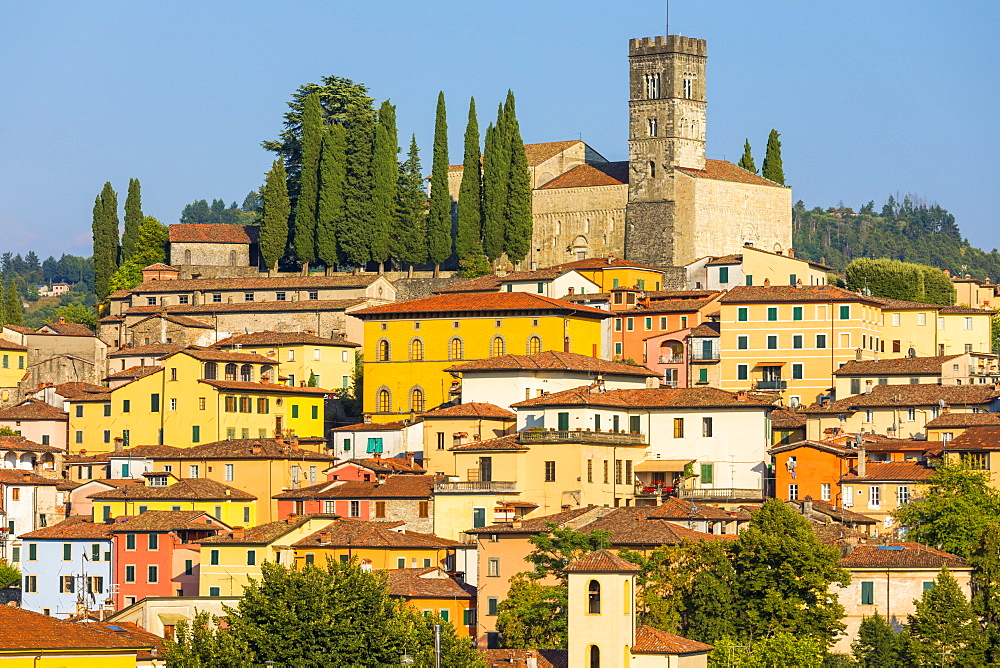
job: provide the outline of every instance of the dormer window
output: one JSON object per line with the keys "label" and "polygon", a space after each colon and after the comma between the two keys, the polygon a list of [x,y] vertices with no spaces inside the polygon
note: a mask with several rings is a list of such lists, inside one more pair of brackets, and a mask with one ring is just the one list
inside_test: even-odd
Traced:
{"label": "dormer window", "polygon": [[148,485],[151,487],[167,487],[167,475],[156,475],[154,476],[148,476]]}

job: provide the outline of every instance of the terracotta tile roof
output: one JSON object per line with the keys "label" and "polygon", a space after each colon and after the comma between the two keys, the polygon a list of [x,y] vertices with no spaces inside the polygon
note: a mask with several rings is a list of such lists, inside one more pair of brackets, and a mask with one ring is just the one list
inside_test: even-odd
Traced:
{"label": "terracotta tile roof", "polygon": [[530,355],[509,354],[461,363],[447,368],[449,372],[528,370],[557,371],[574,371],[592,374],[604,374],[649,377],[656,377],[660,375],[643,366],[606,360],[581,354],[558,351],[546,351]]}
{"label": "terracotta tile roof", "polygon": [[[349,274],[334,276],[302,276],[242,278],[182,279],[165,281],[161,280],[147,281],[131,289],[133,294],[190,292],[196,292],[262,290],[329,289],[352,288],[364,288],[377,281],[381,276],[377,274]],[[296,302],[283,302],[290,305]]]}
{"label": "terracotta tile roof", "polygon": [[792,443],[776,446],[766,450],[770,455],[792,451],[802,448],[816,449],[840,456],[856,456],[856,450],[829,440],[811,440],[807,439]]}
{"label": "terracotta tile roof", "polygon": [[[886,436],[877,434],[866,434],[862,436],[868,452],[910,452],[914,451],[921,452],[926,451],[932,443],[924,439],[904,439],[890,438]],[[846,435],[838,438],[843,443],[847,443]]]}
{"label": "terracotta tile roof", "polygon": [[304,548],[315,547],[344,547],[349,545],[355,548],[369,547],[374,548],[413,548],[444,549],[458,547],[462,543],[430,534],[408,531],[396,531],[404,522],[382,522],[341,519],[294,543],[294,547]]}
{"label": "terracotta tile roof", "polygon": [[108,353],[108,357],[131,357],[135,356],[144,357],[160,357],[183,350],[184,346],[176,344],[150,344],[140,346],[119,348]]}
{"label": "terracotta tile roof", "polygon": [[327,471],[335,471],[344,466],[352,465],[364,468],[376,473],[392,474],[396,473],[405,474],[426,474],[426,469],[402,455],[392,457],[375,459],[376,458],[359,458],[346,460],[332,467]]}
{"label": "terracotta tile roof", "polygon": [[879,304],[886,310],[937,310],[943,307],[940,305],[917,302],[873,296],[871,299]]}
{"label": "terracotta tile roof", "polygon": [[682,520],[697,519],[728,520],[734,519],[730,513],[717,507],[679,499],[675,497],[670,497],[652,511],[647,517],[658,519],[678,519]]}
{"label": "terracotta tile roof", "polygon": [[960,305],[952,305],[950,306],[943,306],[939,308],[939,313],[944,314],[957,314],[980,315],[993,315],[993,311],[986,309],[979,309],[972,307]]}
{"label": "terracotta tile roof", "polygon": [[861,476],[854,472],[844,476],[840,481],[846,483],[864,481],[925,481],[934,474],[933,469],[923,464],[895,462],[883,463],[877,463],[867,462],[866,467],[866,475]]}
{"label": "terracotta tile roof", "polygon": [[[992,385],[941,386],[933,384],[901,384],[899,385],[873,385],[871,393],[851,396],[834,402],[830,409],[834,411],[847,411],[857,408],[899,406],[927,406],[936,404],[943,399],[947,405],[957,406],[989,404],[1000,397],[1000,391]],[[812,412],[812,406],[806,412]]]}
{"label": "terracotta tile roof", "polygon": [[242,501],[256,500],[257,497],[239,489],[205,478],[181,479],[167,486],[159,487],[131,485],[90,495],[90,499],[127,499],[134,500],[157,499],[230,500]]}
{"label": "terracotta tile roof", "polygon": [[177,458],[186,451],[182,448],[178,448],[173,446],[152,444],[153,445],[137,445],[117,451],[104,452],[91,455],[78,455],[66,457],[65,462],[69,464],[107,462],[113,457],[133,457],[137,458],[166,459]]}
{"label": "terracotta tile roof", "polygon": [[604,269],[635,268],[652,270],[663,272],[663,268],[644,264],[621,258],[610,256],[605,257],[586,258],[569,262],[554,265],[555,268],[566,269],[578,269],[589,270]]}
{"label": "terracotta tile roof", "polygon": [[214,325],[200,320],[176,314],[172,314],[164,312],[152,315],[136,322],[131,326],[135,326],[153,319],[160,318],[183,327],[209,329],[214,329]]}
{"label": "terracotta tile roof", "polygon": [[673,168],[694,177],[733,182],[782,188],[786,187],[771,181],[763,177],[743,169],[728,161],[713,159],[705,159],[705,166],[702,170],[680,167]]}
{"label": "terracotta tile roof", "polygon": [[27,351],[27,347],[23,345],[4,339],[0,338],[0,350],[17,351]]}
{"label": "terracotta tile roof", "polygon": [[667,654],[676,655],[708,652],[714,649],[714,646],[673,634],[648,626],[638,626],[635,632],[635,645],[630,649],[635,654]]}
{"label": "terracotta tile roof", "polygon": [[736,286],[729,290],[719,301],[725,304],[766,303],[788,302],[797,303],[828,302],[858,302],[876,305],[880,304],[872,297],[867,297],[833,285],[808,286],[804,285],[799,287],[787,286]]}
{"label": "terracotta tile roof", "polygon": [[494,274],[485,275],[453,283],[432,292],[435,294],[461,293],[466,292],[495,292],[499,291],[501,278]]}
{"label": "terracotta tile roof", "polygon": [[337,520],[339,516],[332,514],[305,514],[251,527],[245,527],[242,538],[236,538],[232,532],[223,533],[216,536],[201,539],[197,542],[201,544],[267,545],[295,530],[312,520]]}
{"label": "terracotta tile roof", "polygon": [[997,450],[1000,449],[1000,426],[994,425],[981,425],[968,427],[962,434],[948,442],[947,449],[953,449]]}
{"label": "terracotta tile roof", "polygon": [[51,322],[45,324],[35,332],[43,334],[40,329],[47,328],[52,329],[55,335],[66,336],[89,337],[96,337],[95,332],[83,324],[59,322]]}
{"label": "terracotta tile roof", "polygon": [[101,393],[85,393],[79,394],[73,397],[67,397],[72,403],[95,402],[107,402],[111,401],[110,389],[105,388],[105,392]]}
{"label": "terracotta tile roof", "polygon": [[255,243],[258,238],[258,229],[254,226],[233,225],[225,224],[170,224],[169,229],[169,242],[174,243],[214,243],[247,244]]}
{"label": "terracotta tile roof", "polygon": [[524,312],[555,313],[603,319],[612,316],[609,312],[531,293],[521,292],[500,292],[496,293],[465,293],[445,294],[376,306],[352,312],[353,316],[363,319],[372,318],[390,314],[440,314],[443,318],[468,313],[482,314],[487,313]]}
{"label": "terracotta tile roof", "polygon": [[614,509],[603,516],[576,528],[587,531],[600,530],[610,532],[610,544],[615,547],[627,547],[677,545],[684,541],[715,540],[729,541],[737,539],[735,534],[709,534],[694,530],[667,520],[648,517],[655,507],[629,507]]}
{"label": "terracotta tile roof", "polygon": [[213,344],[212,348],[227,348],[235,345],[252,346],[270,346],[300,344],[340,346],[341,347],[360,347],[360,344],[340,338],[326,338],[303,332],[281,332],[265,331],[232,336]]}
{"label": "terracotta tile roof", "polygon": [[966,561],[959,556],[913,542],[900,542],[881,546],[869,545],[858,545],[841,559],[840,566],[847,569],[888,568],[904,568],[938,570],[943,567],[966,569],[970,568]]}
{"label": "terracotta tile roof", "polygon": [[82,651],[108,649],[129,650],[147,649],[150,645],[146,642],[137,640],[124,634],[118,634],[90,623],[78,623],[57,619],[53,617],[5,605],[0,607],[0,650],[5,651],[19,650],[29,651],[38,651],[62,649]]}
{"label": "terracotta tile roof", "polygon": [[962,428],[978,426],[1000,425],[1000,414],[988,412],[968,413],[958,413],[948,412],[942,414],[928,422],[925,426],[927,428]]}
{"label": "terracotta tile roof", "polygon": [[706,266],[737,264],[742,262],[743,256],[742,254],[732,254],[718,257],[706,263]]}
{"label": "terracotta tile roof", "polygon": [[[841,523],[872,525],[879,523],[876,519],[867,516],[826,502],[811,500],[813,510],[829,517]],[[798,500],[786,502],[801,510],[804,506],[805,500]]]}
{"label": "terracotta tile roof", "polygon": [[517,434],[511,434],[497,438],[475,441],[476,440],[467,443],[450,447],[449,451],[483,451],[506,450],[530,450],[529,446],[520,443]]}
{"label": "terracotta tile roof", "polygon": [[777,409],[771,412],[772,429],[795,429],[805,427],[807,419],[806,415],[797,411],[789,409]]}
{"label": "terracotta tile roof", "polygon": [[289,312],[344,311],[352,307],[369,303],[367,299],[356,298],[340,300],[314,300],[253,302],[209,303],[193,305],[143,306],[133,306],[127,309],[126,315],[131,316],[161,312],[211,315],[217,313],[270,312]]}
{"label": "terracotta tile roof", "polygon": [[0,329],[4,328],[23,334],[34,334],[35,330],[29,327],[17,325],[5,324]]}
{"label": "terracotta tile roof", "polygon": [[947,355],[943,356],[916,357],[912,358],[907,357],[892,359],[858,361],[854,360],[849,361],[833,373],[838,376],[867,375],[909,375],[936,374],[940,375],[943,364],[951,360],[961,357],[961,355]]}
{"label": "terracotta tile roof", "polygon": [[642,570],[639,566],[620,557],[611,551],[602,549],[594,551],[576,559],[566,566],[565,571],[570,572],[579,572],[594,573],[599,572],[638,573]]}
{"label": "terracotta tile roof", "polygon": [[466,584],[458,582],[436,567],[397,569],[388,571],[389,596],[409,598],[471,599],[476,597],[476,588]]}
{"label": "terracotta tile roof", "polygon": [[16,469],[0,469],[0,484],[17,485],[56,486],[59,482],[58,480],[41,477],[29,471]]}
{"label": "terracotta tile roof", "polygon": [[552,189],[617,185],[626,185],[628,181],[629,162],[618,162],[581,164],[553,179],[540,187],[540,189]]}
{"label": "terracotta tile roof", "polygon": [[250,392],[260,392],[272,394],[325,395],[332,391],[315,387],[294,387],[269,383],[258,383],[235,381],[227,381],[199,379],[198,382],[207,384],[222,390],[226,390]]}
{"label": "terracotta tile roof", "polygon": [[[0,436],[0,450],[12,450],[26,452],[51,453],[58,452],[65,452],[64,449],[53,446],[39,444],[33,441],[27,439],[22,436]],[[6,420],[11,419],[0,416],[0,420]]]}
{"label": "terracotta tile roof", "polygon": [[131,622],[109,622],[91,619],[82,621],[114,633],[118,636],[129,639],[139,644],[147,645],[147,648],[138,652],[136,661],[152,661],[157,659],[162,660],[166,650],[164,639],[141,628]]}
{"label": "terracotta tile roof", "polygon": [[[184,459],[280,459],[313,460],[332,462],[336,460],[336,456],[292,446],[286,441],[279,443],[275,438],[257,438],[255,439],[235,439],[215,441],[184,448],[177,448],[177,452],[169,458]],[[323,438],[299,438],[299,445],[325,443]]]}
{"label": "terracotta tile roof", "polygon": [[627,408],[648,408],[699,407],[737,408],[770,407],[775,402],[769,398],[746,396],[742,398],[739,394],[709,387],[687,388],[651,388],[598,391],[592,386],[585,386],[541,396],[512,404],[511,408],[574,405],[609,406]]}
{"label": "terracotta tile roof", "polygon": [[56,524],[38,529],[21,535],[21,539],[59,539],[70,540],[77,539],[81,540],[100,539],[110,540],[113,525],[108,523],[95,523],[90,515],[73,515]]}
{"label": "terracotta tile roof", "polygon": [[[491,403],[477,402],[469,402],[461,404],[439,408],[422,414],[425,419],[432,418],[444,418],[475,417],[508,420],[513,420],[517,417],[513,412]],[[501,358],[490,358],[495,360]]]}
{"label": "terracotta tile roof", "polygon": [[54,389],[57,394],[69,399],[73,399],[86,394],[105,394],[109,391],[107,387],[81,382],[68,382],[55,385]]}
{"label": "terracotta tile roof", "polygon": [[695,312],[704,307],[712,302],[714,298],[699,300],[694,300],[688,299],[655,301],[651,302],[648,308],[639,307],[632,309],[615,313],[616,316],[633,316],[652,315],[666,313]]}
{"label": "terracotta tile roof", "polygon": [[163,370],[162,366],[133,366],[127,369],[113,373],[105,378],[105,380],[116,379],[139,379]]}
{"label": "terracotta tile roof", "polygon": [[119,518],[111,528],[111,533],[144,532],[162,532],[180,530],[206,530],[227,528],[227,526],[204,511],[176,511],[148,510],[134,517]]}
{"label": "terracotta tile roof", "polygon": [[164,356],[163,359],[167,359],[174,354],[185,354],[201,361],[231,362],[244,363],[274,364],[276,360],[254,353],[233,352],[198,346],[189,346],[177,352]]}
{"label": "terracotta tile roof", "polygon": [[58,409],[38,399],[29,399],[17,405],[0,410],[0,421],[17,420],[68,420],[68,413]]}
{"label": "terracotta tile roof", "polygon": [[161,271],[165,270],[178,271],[178,269],[169,265],[162,263],[158,262],[142,268],[143,271]]}
{"label": "terracotta tile roof", "polygon": [[80,481],[76,481],[64,479],[59,481],[59,483],[56,487],[58,491],[71,491],[81,486],[86,483]]}
{"label": "terracotta tile roof", "polygon": [[569,148],[584,143],[580,140],[539,143],[525,145],[525,151],[529,166],[535,166],[555,156]]}
{"label": "terracotta tile roof", "polygon": [[598,513],[607,513],[609,509],[590,507],[582,507],[563,511],[553,514],[525,519],[519,523],[509,522],[478,528],[467,529],[466,533],[473,534],[540,533],[550,531],[553,524],[557,526],[575,526],[580,520],[581,516],[589,515],[594,516]]}
{"label": "terracotta tile roof", "polygon": [[414,420],[406,419],[392,422],[382,423],[359,423],[337,427],[330,431],[353,432],[380,431],[396,431],[412,425],[422,421],[419,416]]}
{"label": "terracotta tile roof", "polygon": [[568,668],[568,650],[556,649],[485,649],[479,651],[487,663],[492,668],[528,668],[530,659],[532,661],[531,665],[537,668]]}
{"label": "terracotta tile roof", "polygon": [[690,330],[689,336],[694,338],[707,337],[719,337],[721,330],[721,324],[717,322],[704,322]]}
{"label": "terracotta tile roof", "polygon": [[276,499],[402,499],[428,499],[432,496],[435,476],[426,475],[400,474],[402,475],[389,475],[378,481],[329,481],[299,489],[291,490],[272,496]]}

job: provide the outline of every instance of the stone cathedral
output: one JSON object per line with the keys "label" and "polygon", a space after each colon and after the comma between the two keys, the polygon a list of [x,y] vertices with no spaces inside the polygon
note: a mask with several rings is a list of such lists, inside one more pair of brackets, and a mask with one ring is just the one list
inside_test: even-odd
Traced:
{"label": "stone cathedral", "polygon": [[[557,265],[581,259],[611,255],[658,267],[681,267],[701,257],[734,254],[747,244],[769,251],[784,251],[792,244],[791,190],[728,162],[705,158],[706,118],[706,41],[674,35],[629,40],[629,161],[610,162],[581,140],[526,145],[531,180],[534,227],[532,246],[523,268]],[[457,199],[463,167],[452,165],[448,180],[452,196]]]}

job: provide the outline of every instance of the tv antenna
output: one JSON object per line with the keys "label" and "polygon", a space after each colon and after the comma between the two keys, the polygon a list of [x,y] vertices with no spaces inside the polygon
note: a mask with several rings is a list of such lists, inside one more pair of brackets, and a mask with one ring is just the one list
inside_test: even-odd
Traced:
{"label": "tv antenna", "polygon": [[665,36],[669,36],[670,32],[669,31],[669,0],[665,0],[665,30],[666,28]]}

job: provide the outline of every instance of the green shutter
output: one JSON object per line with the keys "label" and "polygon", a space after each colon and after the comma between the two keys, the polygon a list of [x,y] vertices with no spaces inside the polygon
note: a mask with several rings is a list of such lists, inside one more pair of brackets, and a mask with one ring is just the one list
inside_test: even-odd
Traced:
{"label": "green shutter", "polygon": [[861,605],[870,605],[874,604],[874,582],[861,582]]}
{"label": "green shutter", "polygon": [[220,596],[220,588],[218,587],[210,587],[209,590],[209,596],[213,597],[217,597]]}
{"label": "green shutter", "polygon": [[312,406],[311,409],[311,419],[315,420],[318,419],[318,406]]}
{"label": "green shutter", "polygon": [[719,284],[728,284],[729,280],[729,267],[720,267],[719,272]]}
{"label": "green shutter", "polygon": [[212,549],[210,552],[210,565],[219,565],[220,561],[220,550],[216,549]]}
{"label": "green shutter", "polygon": [[743,381],[748,380],[748,366],[745,364],[739,364],[737,367],[737,380]]}
{"label": "green shutter", "polygon": [[63,561],[70,561],[72,558],[72,544],[66,542],[63,546]]}
{"label": "green shutter", "polygon": [[200,426],[192,426],[192,443],[196,443],[200,442]]}
{"label": "green shutter", "polygon": [[778,321],[778,307],[767,307],[767,321]]}
{"label": "green shutter", "polygon": [[843,305],[839,307],[839,317],[843,320],[850,319],[850,305]]}
{"label": "green shutter", "polygon": [[801,321],[803,318],[803,306],[793,306],[793,321]]}
{"label": "green shutter", "polygon": [[708,379],[707,368],[700,368],[699,370],[699,374],[698,383],[707,383]]}
{"label": "green shutter", "polygon": [[298,405],[292,405],[291,408],[291,417],[294,418],[298,418],[299,416]]}
{"label": "green shutter", "polygon": [[744,322],[748,321],[748,307],[738,307],[738,314],[737,321]]}
{"label": "green shutter", "polygon": [[37,560],[37,543],[28,543],[28,559],[31,561]]}
{"label": "green shutter", "polygon": [[559,431],[569,431],[569,412],[561,412],[557,414],[558,428]]}
{"label": "green shutter", "polygon": [[701,472],[701,476],[700,476],[702,484],[713,484],[714,464],[701,464],[700,468]]}
{"label": "green shutter", "polygon": [[934,581],[926,581],[922,583],[922,589],[924,592],[928,591],[933,590],[935,585]]}
{"label": "green shutter", "polygon": [[157,394],[150,394],[150,400],[151,412],[159,412],[160,408],[160,396],[157,392]]}

